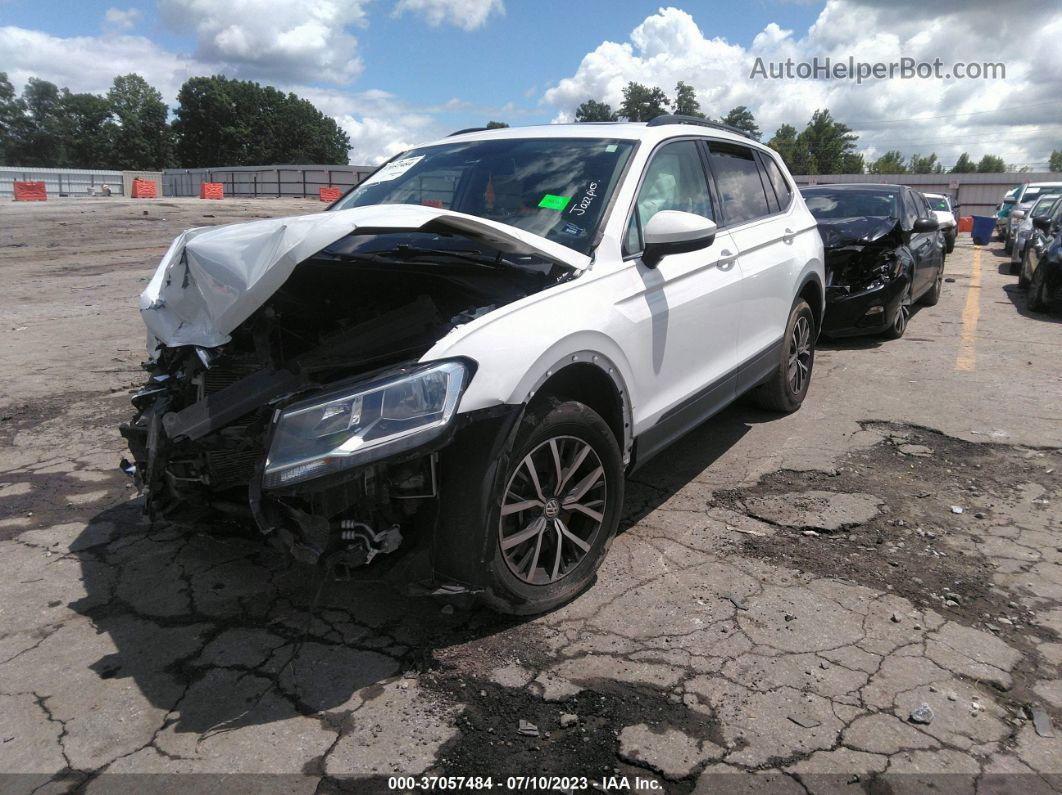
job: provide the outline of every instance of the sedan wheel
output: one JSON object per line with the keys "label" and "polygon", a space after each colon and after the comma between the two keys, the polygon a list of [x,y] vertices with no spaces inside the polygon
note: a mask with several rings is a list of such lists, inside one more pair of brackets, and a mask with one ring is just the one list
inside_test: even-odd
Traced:
{"label": "sedan wheel", "polygon": [[1018,286],[1024,288],[1028,288],[1030,280],[1028,275],[1030,271],[1031,267],[1030,255],[1031,251],[1031,247],[1027,247],[1022,258],[1019,273]]}
{"label": "sedan wheel", "polygon": [[884,336],[889,339],[898,339],[902,337],[906,330],[910,316],[910,305],[906,298],[897,311],[895,315],[891,326],[885,331]]}
{"label": "sedan wheel", "polygon": [[584,441],[572,436],[557,436],[541,443],[525,456],[509,480],[501,508],[499,526],[499,542],[507,567],[519,580],[532,585],[546,585],[559,581],[575,570],[590,551],[602,527],[608,489],[605,470],[596,452]]}

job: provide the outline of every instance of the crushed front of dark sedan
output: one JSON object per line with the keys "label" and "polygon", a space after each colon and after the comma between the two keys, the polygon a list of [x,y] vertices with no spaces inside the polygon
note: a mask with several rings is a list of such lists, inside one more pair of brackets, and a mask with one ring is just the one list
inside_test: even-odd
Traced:
{"label": "crushed front of dark sedan", "polygon": [[810,187],[801,190],[809,209],[816,218],[824,246],[826,279],[826,310],[821,333],[833,337],[878,334],[891,338],[903,336],[912,306],[917,300],[928,306],[937,303],[942,285],[945,244],[937,222],[923,196],[903,186],[846,184]]}

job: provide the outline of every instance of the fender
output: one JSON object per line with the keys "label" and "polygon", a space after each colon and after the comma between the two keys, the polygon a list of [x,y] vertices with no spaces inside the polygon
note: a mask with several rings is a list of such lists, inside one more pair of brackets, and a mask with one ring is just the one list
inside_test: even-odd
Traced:
{"label": "fender", "polygon": [[[623,463],[629,465],[633,443],[633,417],[631,399],[624,374],[625,369],[617,364],[611,357],[592,349],[584,349],[557,357],[553,347],[536,362],[517,388],[509,402],[514,403],[522,403],[524,409],[546,382],[566,368],[578,364],[586,364],[597,368],[611,380],[619,397],[623,422],[623,437],[620,441]],[[530,381],[533,373],[539,373],[535,381]]]}

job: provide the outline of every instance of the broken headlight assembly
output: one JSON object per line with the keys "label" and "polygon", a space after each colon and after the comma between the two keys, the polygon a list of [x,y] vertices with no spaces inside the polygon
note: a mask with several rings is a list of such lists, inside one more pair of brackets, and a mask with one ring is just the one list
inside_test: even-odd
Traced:
{"label": "broken headlight assembly", "polygon": [[263,488],[280,488],[376,461],[427,443],[443,434],[452,419],[461,395],[471,375],[470,367],[460,361],[446,361],[380,380],[357,384],[290,405],[278,412],[264,471]]}

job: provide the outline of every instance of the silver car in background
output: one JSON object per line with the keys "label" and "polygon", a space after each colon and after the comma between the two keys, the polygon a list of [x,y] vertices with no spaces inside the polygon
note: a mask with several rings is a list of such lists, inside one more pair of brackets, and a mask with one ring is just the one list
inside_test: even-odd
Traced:
{"label": "silver car in background", "polygon": [[957,238],[957,223],[951,198],[945,194],[933,193],[924,193],[925,198],[938,221],[939,227],[944,237],[947,253],[952,252]]}
{"label": "silver car in background", "polygon": [[1014,274],[1019,272],[1026,248],[1033,229],[1033,219],[1040,217],[1045,217],[1051,214],[1060,197],[1060,193],[1043,194],[1035,201],[1030,210],[1024,213],[1016,227],[1010,253],[1010,273]]}
{"label": "silver car in background", "polygon": [[1005,252],[1010,254],[1019,223],[1029,212],[1034,204],[1041,196],[1049,194],[1058,194],[1062,189],[1062,182],[1043,182],[1041,183],[1027,183],[1023,185],[1015,197],[1016,201],[1007,218],[1007,224],[1004,229],[1004,235],[1003,239]]}

